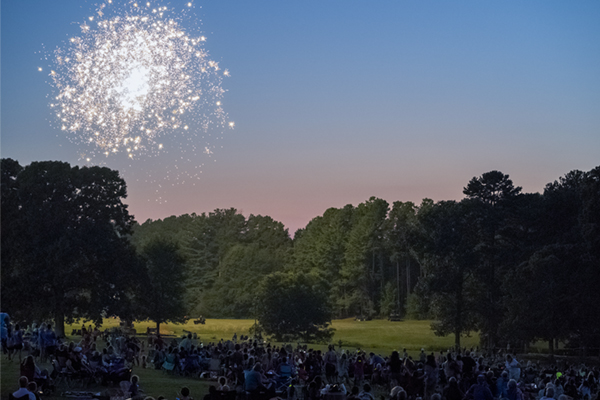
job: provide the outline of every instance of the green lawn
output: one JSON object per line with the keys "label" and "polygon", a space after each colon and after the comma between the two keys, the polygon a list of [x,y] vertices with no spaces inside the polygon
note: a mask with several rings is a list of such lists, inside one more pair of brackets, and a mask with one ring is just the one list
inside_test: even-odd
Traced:
{"label": "green lawn", "polygon": [[[400,350],[406,347],[410,355],[416,356],[422,346],[428,351],[438,351],[453,346],[454,337],[436,337],[430,329],[430,321],[410,321],[392,322],[384,320],[377,320],[362,322],[347,319],[333,321],[333,326],[336,330],[333,343],[338,344],[340,339],[344,348],[351,350],[358,348],[386,355],[395,349]],[[134,373],[140,376],[140,385],[148,395],[156,396],[163,395],[172,400],[181,387],[188,386],[191,390],[194,398],[201,399],[207,393],[209,382],[165,374],[159,371],[134,367]],[[201,342],[205,343],[231,339],[236,332],[238,336],[247,334],[254,320],[218,320],[208,319],[205,325],[195,325],[191,319],[186,325],[161,324],[162,335],[175,335],[180,337],[187,331],[198,333]],[[9,362],[4,355],[1,362],[1,382],[0,393],[2,399],[7,399],[9,392],[16,390],[16,384],[19,374],[18,361]],[[138,333],[145,337],[146,327],[154,328],[156,324],[149,322],[136,322],[135,327]],[[463,346],[472,347],[478,345],[478,335],[463,339]],[[102,328],[118,327],[119,319],[106,319]],[[82,390],[94,392],[106,390],[106,388],[98,386],[85,389],[74,388],[73,390]],[[65,327],[68,336],[74,328],[80,328],[80,324]],[[79,337],[68,338],[77,342]],[[50,399],[62,399],[62,397],[56,396]],[[325,346],[311,346],[321,348]],[[51,366],[45,365],[50,370]]]}
{"label": "green lawn", "polygon": [[[411,320],[396,322],[391,322],[386,320],[358,321],[351,319],[333,320],[332,326],[336,331],[332,342],[336,344],[341,340],[345,348],[350,349],[360,348],[365,350],[388,354],[395,350],[407,349],[410,354],[417,354],[422,347],[429,351],[438,351],[447,349],[454,345],[454,336],[439,337],[435,336],[430,328],[431,321],[421,321]],[[250,327],[254,324],[254,320],[220,320],[208,319],[205,325],[199,324],[194,324],[192,320],[180,325],[166,324],[161,324],[161,333],[179,336],[183,335],[187,331],[197,333],[203,343],[232,339],[234,333],[248,335]],[[475,334],[470,337],[462,338],[461,343],[463,347],[476,347],[479,342],[479,336]],[[147,327],[155,328],[155,324],[150,322],[138,322],[134,325],[139,334],[145,332]],[[118,326],[118,320],[111,319],[106,321],[103,327],[107,328]],[[69,326],[68,333],[73,329]]]}
{"label": "green lawn", "polygon": [[[385,355],[389,354],[394,350],[401,350],[405,347],[409,354],[415,356],[419,353],[420,349],[424,348],[428,351],[435,351],[446,350],[454,345],[454,336],[439,337],[435,336],[430,328],[431,321],[418,321],[412,320],[396,322],[392,322],[385,320],[376,320],[360,322],[353,319],[333,320],[333,327],[336,331],[333,342],[337,344],[341,339],[344,347],[357,347]],[[475,334],[471,337],[461,339],[461,347],[476,347],[479,342],[479,336]]]}

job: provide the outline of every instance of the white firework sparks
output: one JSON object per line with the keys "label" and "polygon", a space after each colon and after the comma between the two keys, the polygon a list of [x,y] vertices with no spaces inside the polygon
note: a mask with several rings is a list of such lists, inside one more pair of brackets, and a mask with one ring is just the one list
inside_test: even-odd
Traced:
{"label": "white firework sparks", "polygon": [[179,13],[150,3],[132,2],[118,6],[108,0],[80,25],[81,34],[71,38],[64,47],[56,49],[50,74],[55,91],[51,104],[61,128],[73,142],[88,144],[88,150],[81,156],[88,161],[99,154],[107,156],[119,153],[131,158],[165,151],[162,138],[179,133],[188,140],[184,147],[213,148],[205,143],[196,143],[195,139],[202,139],[210,129],[222,130],[233,127],[221,105],[224,90],[221,85],[223,76],[229,76],[229,70],[222,71],[218,63],[210,59],[204,46],[205,36],[190,37],[183,28],[181,22],[186,16],[185,10]]}

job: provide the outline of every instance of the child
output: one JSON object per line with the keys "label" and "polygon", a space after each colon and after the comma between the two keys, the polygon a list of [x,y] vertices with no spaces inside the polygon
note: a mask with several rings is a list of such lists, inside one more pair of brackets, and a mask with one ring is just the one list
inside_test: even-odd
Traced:
{"label": "child", "polygon": [[181,395],[182,397],[178,400],[193,400],[193,399],[190,395],[190,389],[186,387],[183,387],[181,390]]}
{"label": "child", "polygon": [[136,375],[132,375],[130,380],[131,384],[129,388],[129,392],[132,399],[134,399],[140,396],[139,389],[139,377]]}

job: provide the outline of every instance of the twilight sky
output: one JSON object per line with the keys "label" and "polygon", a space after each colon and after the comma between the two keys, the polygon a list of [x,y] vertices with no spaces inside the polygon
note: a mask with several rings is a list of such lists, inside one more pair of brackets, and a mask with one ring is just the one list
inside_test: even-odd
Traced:
{"label": "twilight sky", "polygon": [[[545,184],[574,169],[588,170],[600,164],[600,1],[567,1],[416,1],[412,0],[376,1],[328,0],[194,1],[197,19],[188,28],[207,37],[205,49],[233,75],[224,80],[224,107],[237,127],[226,131],[214,155],[194,154],[193,165],[203,165],[200,179],[172,182],[161,180],[174,153],[133,163],[108,158],[106,166],[120,170],[128,185],[130,212],[140,221],[234,206],[244,214],[268,214],[294,232],[328,208],[360,203],[372,196],[394,201],[462,199],[462,188],[474,176],[496,169],[508,174],[526,192],[542,191]],[[1,0],[1,154],[26,165],[33,161],[60,160],[80,165],[78,146],[68,141],[63,133],[50,126],[48,73],[39,73],[40,51],[50,51],[81,31],[79,26],[94,9],[92,0]],[[149,174],[162,185],[147,180]]]}

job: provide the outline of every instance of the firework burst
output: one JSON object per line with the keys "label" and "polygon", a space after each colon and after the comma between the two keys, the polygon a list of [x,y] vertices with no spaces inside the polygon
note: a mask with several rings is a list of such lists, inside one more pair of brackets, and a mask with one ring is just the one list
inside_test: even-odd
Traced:
{"label": "firework burst", "polygon": [[168,150],[163,140],[178,135],[186,140],[178,142],[180,147],[212,151],[215,146],[202,139],[212,130],[221,131],[233,127],[222,107],[223,89],[221,85],[223,76],[229,76],[229,71],[221,69],[218,63],[211,59],[204,48],[205,36],[191,37],[181,25],[193,3],[186,3],[183,10],[176,12],[166,7],[147,3],[128,2],[118,5],[109,0],[97,7],[96,13],[80,25],[81,32],[55,51],[50,72],[54,91],[50,105],[55,113],[60,129],[74,142],[88,144],[82,157],[89,161],[94,157],[120,154],[132,159],[145,155],[154,155]]}

